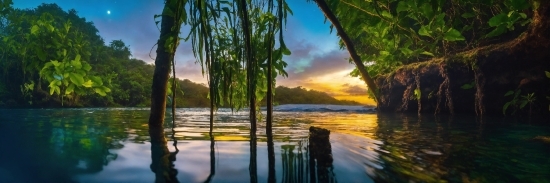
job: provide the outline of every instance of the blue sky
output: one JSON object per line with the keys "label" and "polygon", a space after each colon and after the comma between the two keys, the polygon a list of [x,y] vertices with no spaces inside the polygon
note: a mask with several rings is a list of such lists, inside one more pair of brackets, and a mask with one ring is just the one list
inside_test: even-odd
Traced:
{"label": "blue sky", "polygon": [[[347,74],[355,67],[348,62],[349,55],[345,50],[341,50],[338,45],[338,39],[334,31],[330,33],[329,22],[325,22],[325,18],[315,3],[304,0],[286,0],[294,14],[288,18],[287,26],[285,30],[285,42],[292,52],[290,56],[283,58],[289,65],[286,69],[289,74],[289,78],[278,78],[277,84],[293,87],[298,86],[324,91],[335,95],[348,94],[355,94],[351,91],[364,92],[365,86],[358,78],[352,78]],[[107,44],[111,41],[120,39],[130,46],[133,56],[152,64],[154,60],[149,57],[149,53],[159,36],[159,31],[154,22],[153,15],[161,13],[164,4],[162,0],[28,0],[14,0],[14,8],[34,8],[43,3],[55,3],[65,10],[75,9],[80,17],[84,17],[88,21],[92,21]],[[190,43],[181,43],[176,54],[177,77],[189,79],[195,82],[206,83],[206,79],[202,76],[199,65],[195,64],[195,60],[192,53]],[[188,34],[184,28],[182,34]],[[154,49],[151,55],[154,59]]]}

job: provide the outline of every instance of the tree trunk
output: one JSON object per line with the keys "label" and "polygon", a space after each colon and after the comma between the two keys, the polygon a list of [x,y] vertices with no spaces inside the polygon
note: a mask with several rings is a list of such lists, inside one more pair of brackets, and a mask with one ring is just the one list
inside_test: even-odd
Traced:
{"label": "tree trunk", "polygon": [[374,81],[367,72],[366,68],[356,50],[354,45],[352,41],[344,30],[336,16],[335,16],[326,3],[325,0],[315,0],[315,1],[328,20],[329,20],[336,29],[338,34],[346,46],[349,53],[352,59],[360,73],[364,81],[367,85],[369,90],[373,93],[376,101],[378,102],[378,88]]}
{"label": "tree trunk", "polygon": [[[152,86],[151,103],[151,107],[149,121],[149,133],[155,133],[154,129],[162,128],[164,121],[165,114],[166,110],[166,105],[167,85],[169,77],[171,61],[174,59],[174,53],[166,47],[165,48],[168,37],[172,36],[177,37],[179,33],[178,29],[172,29],[175,25],[175,20],[173,16],[162,15],[161,28],[161,32],[160,37],[157,43],[158,47],[156,52],[155,67],[153,78]],[[168,4],[172,4],[171,1],[177,1],[175,0],[168,0],[165,4],[165,9],[170,8]]]}
{"label": "tree trunk", "polygon": [[252,55],[250,19],[249,18],[247,8],[247,0],[240,0],[241,12],[241,18],[243,26],[243,31],[245,39],[245,49],[247,64],[246,63],[247,71],[247,82],[249,102],[250,114],[249,113],[251,123],[250,132],[251,136],[250,137],[254,139],[256,138],[256,123],[257,119],[256,114],[256,107],[255,84],[255,69],[256,65]]}

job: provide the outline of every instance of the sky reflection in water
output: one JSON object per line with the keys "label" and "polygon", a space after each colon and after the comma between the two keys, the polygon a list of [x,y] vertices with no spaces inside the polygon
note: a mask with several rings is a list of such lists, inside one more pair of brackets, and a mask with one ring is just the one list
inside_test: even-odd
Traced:
{"label": "sky reflection in water", "polygon": [[[308,159],[308,128],[313,125],[331,130],[330,139],[334,161],[327,174],[334,182],[372,182],[378,180],[396,182],[421,181],[430,182],[442,180],[451,182],[474,181],[486,182],[499,181],[520,181],[525,182],[550,180],[550,161],[547,155],[550,151],[549,146],[530,140],[536,135],[550,135],[550,130],[545,126],[528,125],[491,119],[481,122],[469,117],[446,117],[395,115],[380,115],[354,110],[334,112],[328,106],[321,111],[281,110],[275,114],[274,132],[275,172],[277,182],[308,182],[311,168]],[[151,147],[147,124],[148,109],[131,108],[127,109],[57,109],[35,110],[0,110],[0,182],[50,182],[54,181],[77,182],[155,182],[155,176],[151,168]],[[173,163],[178,182],[203,182],[208,179],[211,172],[211,143],[208,133],[208,109],[177,109],[175,135],[179,151]],[[245,112],[233,113],[223,109],[218,112],[215,125],[214,164],[215,174],[211,177],[210,182],[250,182],[250,147],[247,116]],[[268,181],[268,165],[265,123],[260,123],[258,127],[257,160],[257,181],[264,182]],[[171,123],[166,123],[165,135],[168,142],[165,147],[171,152],[175,151],[171,137]],[[167,122],[172,120],[167,115]]]}

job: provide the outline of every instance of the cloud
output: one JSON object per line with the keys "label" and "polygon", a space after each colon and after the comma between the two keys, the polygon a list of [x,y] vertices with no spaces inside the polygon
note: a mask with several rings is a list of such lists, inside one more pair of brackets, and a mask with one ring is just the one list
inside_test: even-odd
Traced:
{"label": "cloud", "polygon": [[355,85],[347,84],[347,83],[341,86],[344,87],[340,90],[350,95],[363,95],[367,94],[367,91],[366,86]]}
{"label": "cloud", "polygon": [[176,63],[176,74],[178,78],[183,79],[188,79],[194,82],[199,83],[207,83],[207,78],[202,76],[202,70],[200,65],[193,63],[196,61],[192,60],[184,60],[186,61],[181,61]]}

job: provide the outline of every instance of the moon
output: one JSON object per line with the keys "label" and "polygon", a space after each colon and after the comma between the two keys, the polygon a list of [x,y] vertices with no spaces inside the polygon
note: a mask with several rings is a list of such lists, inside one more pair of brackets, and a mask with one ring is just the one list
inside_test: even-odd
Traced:
{"label": "moon", "polygon": [[108,9],[107,14],[111,14],[111,11],[109,10]]}

